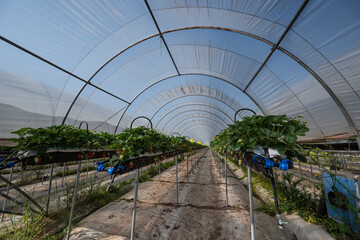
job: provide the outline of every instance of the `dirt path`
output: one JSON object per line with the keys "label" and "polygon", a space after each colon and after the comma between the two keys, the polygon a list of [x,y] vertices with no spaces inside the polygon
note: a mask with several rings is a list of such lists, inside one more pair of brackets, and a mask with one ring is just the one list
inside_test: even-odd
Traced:
{"label": "dirt path", "polygon": [[[139,189],[139,198],[137,208],[135,238],[140,239],[179,239],[250,239],[250,227],[247,190],[232,176],[228,177],[229,197],[229,208],[225,208],[226,201],[223,170],[220,174],[210,151],[206,151],[205,157],[200,159],[198,163],[189,161],[189,175],[186,171],[186,160],[179,164],[179,205],[176,204],[175,166],[162,173],[160,182],[156,176],[153,181],[140,184]],[[94,213],[79,223],[77,228],[72,231],[71,239],[129,239],[130,234],[133,204],[133,191],[127,194],[120,200],[111,203]],[[255,213],[257,239],[292,239],[290,233],[279,230],[275,218],[262,213]],[[256,199],[255,204],[259,204]]]}

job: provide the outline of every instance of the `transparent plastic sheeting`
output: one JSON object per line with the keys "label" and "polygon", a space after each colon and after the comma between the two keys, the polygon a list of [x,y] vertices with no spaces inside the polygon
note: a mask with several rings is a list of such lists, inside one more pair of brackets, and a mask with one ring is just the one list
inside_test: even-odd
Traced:
{"label": "transparent plastic sheeting", "polygon": [[[233,119],[235,113],[238,109],[246,107],[254,110],[261,114],[261,112],[250,98],[239,89],[234,87],[233,85],[223,80],[213,77],[197,74],[188,74],[169,78],[160,82],[144,91],[128,108],[120,122],[120,127],[124,128],[129,126],[131,121],[137,116],[145,116],[153,120],[154,126],[161,130],[166,121],[158,122],[161,118],[170,111],[180,107],[181,102],[191,104],[201,103],[205,101],[209,104],[213,104],[215,108],[226,105],[220,110],[227,111],[226,114]],[[140,120],[135,125],[143,123]],[[220,116],[224,119],[228,118],[225,116]]]}
{"label": "transparent plastic sheeting", "polygon": [[[136,117],[142,115],[152,119],[157,128],[166,132],[179,131],[199,137],[206,143],[221,129],[214,121],[220,117],[227,123],[238,109],[248,107],[260,114],[287,114],[291,116],[302,115],[310,128],[310,132],[303,140],[328,138],[336,136],[350,136],[354,134],[350,125],[352,121],[356,129],[360,129],[360,40],[360,1],[311,0],[274,53],[253,81],[248,85],[303,3],[297,0],[280,1],[274,0],[168,0],[147,0],[170,52],[168,52],[144,0],[108,1],[67,0],[63,1],[35,1],[18,0],[0,2],[0,35],[75,75],[70,75],[45,63],[0,39],[0,139],[13,137],[10,132],[22,127],[41,127],[63,123],[77,125],[80,121],[87,120],[91,129],[120,133]],[[168,121],[183,121],[182,125],[172,130]],[[100,90],[106,91],[132,104],[128,104]],[[135,125],[146,125],[146,120],[139,119]],[[197,129],[186,131],[196,122],[198,117]],[[97,89],[90,85],[84,85],[87,80],[101,89]],[[174,120],[170,120],[171,116],[179,114]],[[240,117],[250,113],[241,113]]]}

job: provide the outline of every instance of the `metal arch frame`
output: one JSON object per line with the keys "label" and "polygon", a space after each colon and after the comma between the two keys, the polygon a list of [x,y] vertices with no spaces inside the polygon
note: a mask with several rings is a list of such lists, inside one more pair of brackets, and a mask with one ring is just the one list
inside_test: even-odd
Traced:
{"label": "metal arch frame", "polygon": [[[294,60],[298,63],[315,78],[330,96],[337,105],[342,112],[350,127],[354,134],[354,135],[359,136],[357,132],[356,127],[347,111],[341,102],[327,84],[307,65],[293,54],[278,45],[276,49],[277,49],[285,54]],[[226,31],[232,32],[250,37],[263,42],[273,47],[274,48],[276,44],[259,36],[244,31],[228,28],[223,27],[205,26],[194,26],[190,27],[178,28],[162,32],[163,35],[168,33],[186,30],[195,29],[208,29]],[[141,43],[154,37],[159,36],[159,34],[156,34],[143,39],[142,39],[126,48],[121,51],[113,57],[102,66],[98,70],[89,80],[86,86],[96,74],[110,62],[122,53],[136,45]],[[138,96],[136,96],[129,104],[125,111],[128,109],[128,108],[134,101]],[[253,99],[252,99],[256,105],[260,108],[263,114],[266,115],[265,113]],[[115,133],[117,129],[120,122],[119,122],[116,128]],[[245,94],[252,98],[246,92]]]}
{"label": "metal arch frame", "polygon": [[[193,26],[189,27],[178,28],[161,32],[161,34],[165,34],[173,32],[192,29],[212,29],[217,30],[228,31],[244,35],[258,40],[263,42],[284,53],[298,63],[315,78],[330,96],[337,105],[343,114],[349,125],[354,135],[357,136],[358,145],[360,145],[360,139],[359,134],[353,121],[343,104],[331,89],[320,76],[315,73],[310,67],[298,58],[293,54],[281,47],[268,40],[254,34],[239,30],[224,27],[206,26]],[[72,73],[47,60],[25,48],[9,40],[2,36],[0,36],[0,40],[1,40],[42,61],[79,80],[85,83],[83,87],[79,91],[77,95],[72,102],[63,120],[63,124],[66,120],[68,115],[71,110],[73,105],[87,85],[90,85],[104,92],[109,95],[114,97],[120,100],[118,96],[116,96],[97,86],[91,83],[92,78],[99,72],[109,63],[114,59],[127,50],[145,41],[160,35],[160,31],[159,33],[142,39],[134,43],[116,54],[100,67],[87,81]],[[120,99],[128,104],[128,106],[132,104],[133,101],[129,102],[123,99]]]}
{"label": "metal arch frame", "polygon": [[[181,115],[193,112],[206,113],[210,114],[214,116],[216,116],[216,118],[220,119],[220,121],[224,123],[226,126],[227,124],[221,117],[216,114],[209,111],[201,110],[190,110],[188,111],[179,113],[174,116],[168,120],[164,126],[162,128],[161,132],[165,131],[164,130],[170,122],[171,122],[175,119],[181,116]],[[173,132],[172,130],[171,132]]]}
{"label": "metal arch frame", "polygon": [[[219,126],[221,127],[219,128],[223,127],[223,125],[213,119],[210,118],[205,116],[196,116],[197,119],[198,118],[204,120],[209,121],[209,122],[211,125],[211,123],[215,123]],[[193,122],[192,119],[195,118],[195,117],[188,117],[186,120],[179,122],[172,128],[170,132],[172,132],[176,129],[177,129],[180,124],[188,124],[189,121]],[[184,127],[184,125],[181,129],[181,132]],[[209,120],[213,121],[211,122]]]}
{"label": "metal arch frame", "polygon": [[[200,116],[198,121],[194,120],[196,121],[193,120],[194,117],[190,117],[185,120],[185,121],[177,123],[173,129],[171,130],[173,131],[178,128],[178,127],[181,123],[185,124],[194,123],[194,121],[196,124],[193,124],[193,126],[196,125],[204,125],[202,124],[197,123],[196,122],[203,121],[203,122],[207,122],[210,124],[208,125],[218,126],[218,128],[222,128],[223,126],[219,122],[215,121],[212,119],[208,117]],[[185,126],[182,126],[181,131],[183,131],[184,127]],[[208,121],[211,120],[213,121]]]}
{"label": "metal arch frame", "polygon": [[166,42],[163,36],[163,33],[162,33],[153,13],[153,12],[147,0],[144,0],[144,1],[149,12],[156,27],[162,40],[169,55],[176,70],[178,74],[179,76],[180,74],[180,73],[176,64]]}
{"label": "metal arch frame", "polygon": [[[183,135],[188,134],[188,132],[191,128],[191,130],[194,128],[198,129],[203,128],[212,128],[221,129],[221,128],[218,123],[214,124],[213,122],[209,122],[209,124],[204,124],[199,121],[200,122],[194,122],[191,120],[187,120],[185,125],[181,126],[180,127],[178,131],[181,132],[182,132]],[[193,123],[192,126],[188,127],[188,128],[186,127],[189,122]]]}
{"label": "metal arch frame", "polygon": [[194,126],[197,125],[202,125],[206,123],[207,125],[214,126],[222,127],[224,126],[220,123],[211,118],[202,116],[203,117],[198,117],[198,120],[194,120],[194,117],[189,117],[185,120],[177,123],[176,124],[171,130],[171,131],[175,131],[175,130],[183,132],[184,130],[185,129],[190,127],[187,126],[191,125],[190,128]]}
{"label": "metal arch frame", "polygon": [[[211,133],[211,134],[215,134],[216,136],[216,130],[209,128],[205,128],[205,125],[204,127],[203,125],[204,128],[200,128],[203,127],[201,126],[196,125],[196,129],[195,126],[190,129],[189,129],[186,131],[184,131],[184,135],[185,133],[189,135],[194,135],[194,133],[198,133],[199,134],[203,132],[203,131],[207,131]],[[207,129],[209,130],[204,130]]]}
{"label": "metal arch frame", "polygon": [[183,96],[177,97],[167,102],[163,105],[155,112],[151,118],[151,120],[155,117],[158,112],[164,107],[174,101],[180,99],[187,97],[195,97],[193,96],[199,97],[203,97],[210,98],[214,100],[218,101],[229,107],[231,109],[235,111],[230,105],[223,101],[214,97],[205,95],[185,95]]}
{"label": "metal arch frame", "polygon": [[[162,116],[162,118],[158,121],[157,122],[155,126],[155,129],[159,123],[167,116],[172,112],[173,112],[180,109],[181,108],[189,106],[193,106],[196,105],[201,106],[205,106],[220,112],[230,119],[231,121],[231,119],[226,113],[221,110],[217,109],[217,108],[210,105],[202,104],[187,104],[180,106],[172,109]],[[193,111],[195,110],[190,110]],[[181,112],[182,113],[185,111]],[[199,111],[201,111],[200,109]],[[189,112],[188,110],[187,112]]]}
{"label": "metal arch frame", "polygon": [[[194,129],[190,132],[188,133],[191,134],[193,137],[193,139],[198,139],[203,137],[203,132],[199,129]],[[215,137],[216,133],[216,132],[209,129],[209,131],[210,135],[214,135]],[[212,139],[208,140],[206,140],[210,142],[211,140]],[[206,131],[205,129],[202,131]]]}
{"label": "metal arch frame", "polygon": [[116,133],[118,127],[122,119],[126,112],[134,101],[141,95],[146,91],[151,88],[155,85],[162,82],[170,79],[175,77],[188,76],[205,76],[210,77],[215,79],[220,80],[234,87],[247,96],[261,111],[265,116],[266,114],[259,104],[247,93],[245,92],[239,87],[233,83],[229,81],[219,77],[212,75],[208,74],[196,73],[186,73],[184,74],[178,75],[174,75],[163,78],[153,83],[144,89],[136,96],[135,96],[131,102],[126,108],[122,114],[116,127],[114,133]]}
{"label": "metal arch frame", "polygon": [[212,133],[216,133],[217,131],[207,126],[198,126],[199,124],[196,125],[197,128],[193,129],[192,129],[193,127],[188,129],[182,133],[184,134],[191,135],[193,132],[198,131],[199,131],[201,127],[208,128],[209,128]]}
{"label": "metal arch frame", "polygon": [[173,132],[173,133],[172,132],[170,136],[173,137],[174,135],[174,134],[178,134],[180,138],[181,136],[181,134],[177,132]]}
{"label": "metal arch frame", "polygon": [[307,5],[309,1],[310,0],[304,0],[302,4],[294,16],[289,24],[286,28],[277,42],[273,47],[271,51],[268,55],[267,57],[249,82],[244,89],[245,92],[247,89],[251,84],[263,68],[272,55],[273,54],[292,27]]}

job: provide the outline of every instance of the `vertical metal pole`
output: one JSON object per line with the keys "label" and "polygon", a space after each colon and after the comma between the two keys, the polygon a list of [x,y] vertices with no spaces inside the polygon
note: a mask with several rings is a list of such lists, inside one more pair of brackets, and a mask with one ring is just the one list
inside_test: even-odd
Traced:
{"label": "vertical metal pole", "polygon": [[43,185],[45,174],[45,164],[44,166],[42,178],[42,183]]}
{"label": "vertical metal pole", "polygon": [[65,162],[63,165],[63,170],[62,183],[62,187],[64,184],[65,170]]}
{"label": "vertical metal pole", "polygon": [[[12,176],[14,167],[12,167],[10,171],[9,181],[13,180],[12,179]],[[5,197],[2,210],[5,211],[7,202],[7,200]],[[9,187],[9,185],[7,186],[6,195],[10,194],[9,193],[10,185]],[[1,222],[3,222],[4,218],[4,213],[2,213],[1,216]]]}
{"label": "vertical metal pole", "polygon": [[186,155],[187,163],[187,176],[188,174],[188,157]]}
{"label": "vertical metal pole", "polygon": [[249,183],[249,199],[250,211],[251,229],[251,239],[254,240],[255,240],[255,232],[254,215],[253,203],[252,190],[252,184],[251,171],[249,166],[247,166],[248,179]]}
{"label": "vertical metal pole", "polygon": [[344,154],[342,153],[343,154],[339,154],[340,161],[342,165],[343,169],[347,170],[346,162]]}
{"label": "vertical metal pole", "polygon": [[179,203],[178,198],[178,161],[177,154],[175,160],[176,158],[176,197],[177,205]]}
{"label": "vertical metal pole", "polygon": [[138,191],[139,175],[139,167],[136,171],[135,183],[134,196],[134,203],[132,219],[131,236],[131,240],[135,239],[134,238],[135,227],[136,211],[137,201]]}
{"label": "vertical metal pole", "polygon": [[220,157],[219,155],[215,155],[217,156],[218,164],[218,168],[219,172],[220,184],[221,182],[221,170]]}
{"label": "vertical metal pole", "polygon": [[161,179],[161,161],[159,161],[159,182]]}
{"label": "vertical metal pole", "polygon": [[89,161],[88,159],[86,163],[87,165],[86,164],[87,169],[86,180],[88,177],[88,171],[89,171],[88,167],[89,163],[88,165]]}
{"label": "vertical metal pole", "polygon": [[[309,162],[311,173],[312,178],[314,178],[312,166],[311,162]],[[284,172],[283,173],[284,175]]]}
{"label": "vertical metal pole", "polygon": [[54,162],[52,165],[51,163],[50,176],[48,190],[47,196],[47,200],[45,212],[46,214],[48,211],[50,199],[51,189],[52,185],[52,181],[54,166]]}
{"label": "vertical metal pole", "polygon": [[70,213],[68,228],[67,233],[67,238],[65,239],[69,240],[71,229],[72,218],[75,205],[77,190],[80,174],[81,166],[81,162],[80,160],[78,164],[77,175],[75,185],[73,196],[72,203],[72,205]]}
{"label": "vertical metal pole", "polygon": [[278,204],[278,200],[276,190],[274,177],[272,168],[269,169],[270,174],[270,178],[272,186],[272,187],[274,198],[276,213],[279,217],[280,215],[280,213]]}
{"label": "vertical metal pole", "polygon": [[225,154],[225,160],[224,164],[225,170],[225,177],[226,193],[226,208],[228,208],[228,193],[227,178],[227,154]]}

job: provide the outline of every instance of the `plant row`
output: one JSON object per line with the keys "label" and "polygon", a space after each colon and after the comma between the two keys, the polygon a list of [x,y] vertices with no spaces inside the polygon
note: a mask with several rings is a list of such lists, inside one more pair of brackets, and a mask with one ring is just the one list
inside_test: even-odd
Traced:
{"label": "plant row", "polygon": [[117,153],[113,155],[112,159],[116,159],[120,161],[125,161],[131,157],[138,157],[142,154],[147,153],[162,153],[174,151],[189,151],[205,147],[193,141],[189,141],[184,137],[170,137],[157,131],[143,127],[128,129],[119,134],[112,134],[105,132],[94,132],[76,128],[69,125],[60,125],[43,128],[23,128],[13,132],[19,136],[11,140],[17,143],[14,149],[16,151],[25,151],[32,150],[36,152],[37,157],[41,157],[47,154],[49,149],[63,150],[68,149],[74,149],[85,150],[96,149],[100,150],[111,149]]}
{"label": "plant row", "polygon": [[272,148],[277,149],[281,155],[286,155],[291,161],[294,157],[305,163],[307,159],[303,156],[307,154],[302,146],[297,143],[298,136],[304,136],[309,130],[306,126],[306,122],[302,122],[299,117],[294,118],[283,115],[270,115],[266,116],[254,115],[250,117],[244,117],[241,121],[237,121],[235,124],[231,125],[216,136],[214,138],[210,143],[210,147],[217,152],[237,152],[244,153],[255,148],[264,148],[262,149]]}

